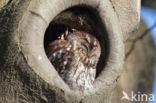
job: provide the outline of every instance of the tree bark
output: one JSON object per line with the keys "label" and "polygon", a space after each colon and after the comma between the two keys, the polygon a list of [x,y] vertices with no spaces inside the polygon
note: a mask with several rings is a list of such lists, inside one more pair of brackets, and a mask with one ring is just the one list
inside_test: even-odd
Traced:
{"label": "tree bark", "polygon": [[[152,36],[150,33],[150,29],[147,28],[145,22],[142,20],[141,20],[139,28],[125,43],[125,48],[127,56],[126,56],[124,65],[124,69],[120,78],[114,94],[114,98],[113,100],[114,102],[118,101],[118,103],[131,103],[130,101],[121,99],[123,95],[122,92],[125,91],[130,97],[131,99],[131,93],[133,92],[137,95],[139,91],[142,94],[151,94],[153,89],[154,69],[155,68],[156,54],[155,52],[156,50]],[[148,103],[150,101],[144,101],[144,103]],[[138,101],[138,103],[142,103],[142,101]]]}
{"label": "tree bark", "polygon": [[[119,77],[121,72],[124,58],[124,47],[123,43],[125,39],[123,39],[123,32],[121,29],[121,25],[119,22],[119,18],[116,11],[114,11],[112,4],[109,0],[89,0],[91,1],[85,0],[83,1],[79,0],[75,1],[71,0],[61,0],[63,1],[55,0],[12,0],[2,5],[0,11],[0,100],[3,103],[111,103],[113,91],[117,84],[118,77]],[[64,82],[59,76],[54,67],[50,63],[47,58],[44,51],[43,42],[45,31],[49,24],[53,19],[57,15],[66,9],[78,5],[86,5],[90,7],[95,9],[98,13],[101,21],[102,28],[106,30],[104,32],[100,31],[99,34],[102,38],[103,41],[107,35],[108,40],[106,40],[109,44],[107,49],[109,49],[108,57],[106,61],[99,61],[106,65],[102,67],[99,75],[96,79],[94,85],[94,89],[85,94],[78,91],[71,90]],[[38,57],[42,57],[42,61],[39,60]]]}

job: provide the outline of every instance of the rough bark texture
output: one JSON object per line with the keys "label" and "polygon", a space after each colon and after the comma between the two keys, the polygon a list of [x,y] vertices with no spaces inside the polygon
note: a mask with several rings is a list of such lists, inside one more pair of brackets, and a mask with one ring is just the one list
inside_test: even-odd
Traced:
{"label": "rough bark texture", "polygon": [[[30,20],[37,20],[42,19],[46,26],[48,25],[51,17],[48,15],[37,15],[40,14],[45,14],[44,10],[48,10],[46,7],[40,11],[39,8],[42,8],[45,1],[47,4],[51,1],[37,0],[11,0],[13,1],[2,0],[0,6],[0,101],[3,103],[80,103],[111,103],[113,91],[116,86],[118,78],[122,69],[121,67],[123,63],[122,59],[124,55],[123,50],[123,41],[120,26],[118,22],[116,17],[117,11],[113,11],[111,3],[109,0],[105,0],[103,1],[97,0],[97,4],[98,5],[94,4],[95,0],[87,1],[89,0],[79,1],[75,1],[71,2],[71,6],[80,2],[84,2],[86,4],[95,6],[95,8],[101,12],[100,16],[104,18],[103,22],[105,22],[111,43],[110,59],[101,75],[96,81],[96,86],[95,91],[88,95],[84,96],[80,94],[77,94],[72,91],[67,92],[69,88],[66,88],[66,85],[63,84],[63,81],[56,81],[56,77],[59,80],[57,73],[52,73],[54,74],[52,79],[47,79],[49,74],[45,74],[40,71],[37,71],[35,67],[29,63],[31,62],[29,61],[36,62],[29,59],[26,54],[22,49],[21,47],[23,47],[22,42],[19,41],[25,37],[25,35],[21,34],[20,30],[24,26],[21,27],[22,24],[26,24],[27,20],[23,22],[25,13],[27,17],[33,17],[33,19],[29,18],[30,22],[35,22]],[[53,6],[49,6],[52,11],[58,11],[67,6],[67,2],[73,0],[64,0],[59,5],[55,4],[58,8],[57,10],[53,10]],[[116,47],[117,43],[122,44]],[[100,10],[103,6],[105,10]],[[56,0],[52,1],[55,2],[59,2]],[[26,31],[30,28],[25,28]],[[29,24],[27,24],[25,27],[29,26]],[[37,25],[41,28],[43,26]],[[43,16],[47,16],[47,19]],[[113,67],[112,64],[116,64]],[[38,69],[41,65],[38,65]],[[126,4],[121,4],[123,6]],[[34,55],[29,53],[28,53],[30,55]],[[135,3],[138,4],[138,2]]]}
{"label": "rough bark texture", "polygon": [[[3,11],[0,12],[1,17],[0,26],[0,35],[1,33],[0,39],[1,43],[0,44],[0,72],[0,99],[1,103],[45,103],[62,102],[66,101],[61,96],[62,93],[63,95],[63,91],[57,90],[57,89],[50,86],[32,71],[28,65],[22,54],[19,50],[19,49],[18,45],[14,42],[14,34],[17,33],[16,29],[18,25],[23,13],[27,6],[28,6],[29,2],[28,0],[23,0],[21,1],[17,0],[11,3],[6,6]],[[54,91],[52,90],[54,90],[60,93],[54,93]],[[17,15],[19,16],[17,18],[16,14]]]}
{"label": "rough bark texture", "polygon": [[8,0],[1,0],[0,3],[0,9],[6,5],[8,5],[6,4],[10,1]]}

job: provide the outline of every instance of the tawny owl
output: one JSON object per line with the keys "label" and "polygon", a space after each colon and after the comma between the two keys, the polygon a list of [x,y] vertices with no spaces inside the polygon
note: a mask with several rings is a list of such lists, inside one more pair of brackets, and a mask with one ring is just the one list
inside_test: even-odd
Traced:
{"label": "tawny owl", "polygon": [[100,45],[98,41],[95,37],[90,34],[81,31],[75,30],[71,31],[73,32],[68,32],[63,38],[62,35],[59,39],[52,42],[48,45],[47,51],[47,55],[49,59],[54,66],[57,71],[62,78],[69,86],[69,87],[73,89],[88,90],[93,87],[92,85],[96,75],[96,68],[99,58],[101,54],[101,50]]}

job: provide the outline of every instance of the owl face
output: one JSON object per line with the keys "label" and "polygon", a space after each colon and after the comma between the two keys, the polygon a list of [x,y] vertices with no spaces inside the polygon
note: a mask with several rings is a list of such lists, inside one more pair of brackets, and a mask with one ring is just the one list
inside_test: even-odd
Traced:
{"label": "owl face", "polygon": [[[101,51],[100,45],[96,38],[91,35],[87,33],[81,32],[73,32],[75,33],[71,33],[67,36],[66,40],[68,40],[72,45],[73,43],[73,47],[75,48],[73,48],[76,52],[77,57],[80,57],[81,58],[80,61],[82,60],[85,63],[87,63],[93,66],[93,64],[95,68],[96,65],[95,64],[97,63],[99,58],[98,59],[99,55],[100,57]],[[87,59],[88,58],[90,59]]]}
{"label": "owl face", "polygon": [[63,39],[59,39],[52,42],[49,45],[46,52],[49,59],[56,69],[62,78],[69,86],[70,87],[75,89],[86,90],[92,87],[93,81],[95,80],[96,70],[96,66],[98,62],[101,52],[101,50],[100,45],[97,39],[93,36],[87,33],[81,31],[75,30],[73,32],[69,32]]}

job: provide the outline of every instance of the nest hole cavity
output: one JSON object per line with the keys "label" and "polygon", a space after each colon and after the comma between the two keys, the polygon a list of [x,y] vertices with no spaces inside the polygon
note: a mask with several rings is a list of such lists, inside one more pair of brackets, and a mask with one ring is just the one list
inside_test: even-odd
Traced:
{"label": "nest hole cavity", "polygon": [[[97,67],[96,77],[104,70],[107,59],[109,55],[109,43],[108,34],[104,25],[102,22],[101,18],[97,10],[96,9],[85,5],[80,5],[82,6],[77,6],[69,8],[68,9],[63,11],[54,18],[50,23],[46,30],[44,38],[44,45],[45,51],[49,43],[53,41],[58,39],[58,37],[68,29],[70,30],[73,29],[79,30],[87,33],[91,34],[97,38],[100,43],[101,49],[101,54]],[[83,25],[82,23],[83,20]]]}

